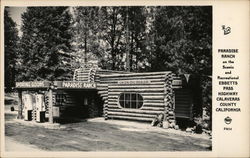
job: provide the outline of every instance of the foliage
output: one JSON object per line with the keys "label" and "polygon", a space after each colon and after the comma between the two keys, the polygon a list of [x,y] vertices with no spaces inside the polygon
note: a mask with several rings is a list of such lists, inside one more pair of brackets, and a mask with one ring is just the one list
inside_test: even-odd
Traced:
{"label": "foliage", "polygon": [[104,49],[101,45],[102,41],[101,37],[103,32],[102,30],[103,26],[101,22],[101,13],[100,7],[74,7],[73,9],[74,13],[73,20],[73,27],[72,27],[74,35],[73,40],[75,51],[75,55],[74,55],[78,63],[78,66],[91,60],[97,60],[101,58],[104,54]]}
{"label": "foliage", "polygon": [[105,63],[105,68],[109,68],[115,70],[119,70],[123,69],[122,61],[123,57],[123,53],[125,50],[125,46],[124,44],[125,40],[124,36],[125,34],[124,29],[125,31],[124,19],[122,16],[123,8],[121,7],[104,7],[102,8],[103,16],[102,21],[104,28],[103,26],[103,30],[104,32],[103,37],[106,47],[105,49],[108,53],[106,62],[108,63],[106,65]]}
{"label": "foliage", "polygon": [[[201,83],[194,86],[193,90],[198,97],[194,98],[194,102],[200,102],[211,117],[212,106],[211,101],[211,86],[207,85],[212,82],[208,79],[212,74],[212,8],[207,6],[202,7],[192,6],[185,7],[181,6],[175,7],[165,6],[167,7],[156,7],[155,12],[154,19],[152,27],[151,38],[155,43],[151,49],[152,53],[152,57],[148,59],[150,59],[150,71],[157,71],[170,70],[174,73],[178,75],[183,74],[191,74],[198,77]],[[200,111],[197,108],[196,111]]]}
{"label": "foliage", "polygon": [[205,114],[207,114],[204,116],[208,117],[209,127],[211,130],[212,126],[212,78],[208,77],[204,77],[203,76],[201,85],[202,93],[202,102]]}
{"label": "foliage", "polygon": [[201,117],[195,117],[194,119],[195,125],[195,129],[196,133],[201,133],[202,131],[202,129],[209,130],[211,130],[211,126],[209,120],[205,119]]}
{"label": "foliage", "polygon": [[99,63],[102,68],[117,70],[126,70],[125,62],[126,54],[128,50],[130,54],[130,66],[132,70],[136,71],[138,62],[143,61],[143,57],[145,57],[143,51],[145,47],[145,40],[146,16],[144,7],[74,7],[75,22],[74,23],[76,27],[73,28],[75,35],[76,42],[78,45],[78,52],[86,52],[88,53],[87,57],[93,55],[99,59]]}
{"label": "foliage", "polygon": [[140,68],[139,64],[143,64],[143,63],[146,57],[147,58],[145,46],[146,34],[146,11],[145,7],[124,7],[123,16],[125,18],[127,13],[128,20],[123,20],[127,23],[128,27],[128,35],[129,35],[128,39],[129,39],[126,43],[129,47],[127,51],[129,51],[129,55],[130,60],[129,65],[130,63],[129,70],[132,71],[138,71]]}
{"label": "foliage", "polygon": [[[169,6],[151,7],[131,6],[133,7],[75,7],[75,30],[78,41],[78,45],[84,45],[84,40],[88,36],[87,43],[88,53],[97,56],[103,68],[122,70],[130,69],[132,71],[148,71],[171,70],[177,74],[189,73],[203,75],[211,75],[211,30],[212,23],[211,14],[211,7],[173,7]],[[126,53],[129,52],[130,64],[128,69],[126,66]]]}
{"label": "foliage", "polygon": [[6,7],[4,11],[4,44],[5,44],[4,48],[5,52],[4,51],[5,56],[4,61],[5,59],[4,67],[5,65],[5,77],[4,79],[5,83],[6,91],[10,91],[11,89],[12,86],[13,88],[15,84],[16,72],[16,65],[15,67],[17,60],[17,49],[19,37],[18,36],[18,31],[16,27],[16,23],[12,20],[10,16],[9,17],[8,7]]}
{"label": "foliage", "polygon": [[20,68],[20,72],[22,72],[21,79],[24,80],[55,80],[55,79],[59,80],[66,79],[71,77],[71,70],[70,63],[71,58],[70,55],[71,47],[70,43],[71,37],[71,33],[69,29],[71,24],[71,16],[69,12],[68,7],[28,7],[26,12],[23,13],[22,16],[23,23],[22,28],[23,35],[21,39],[21,43],[22,65]]}
{"label": "foliage", "polygon": [[211,50],[212,40],[212,18],[211,20],[212,12],[211,7],[183,7],[158,7],[157,12],[155,16],[154,26],[155,32],[154,31],[155,41],[155,51],[153,52],[152,67],[153,70],[172,70],[174,73],[179,74],[187,73],[203,75],[211,75],[211,60],[212,54]]}

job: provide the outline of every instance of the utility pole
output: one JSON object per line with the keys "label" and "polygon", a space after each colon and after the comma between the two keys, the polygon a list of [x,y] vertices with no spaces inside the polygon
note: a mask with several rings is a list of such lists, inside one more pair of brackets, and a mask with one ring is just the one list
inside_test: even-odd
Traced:
{"label": "utility pole", "polygon": [[128,14],[129,10],[128,9],[128,5],[126,8],[126,69],[129,73],[130,69],[130,53],[129,50],[130,52],[129,47],[129,23]]}

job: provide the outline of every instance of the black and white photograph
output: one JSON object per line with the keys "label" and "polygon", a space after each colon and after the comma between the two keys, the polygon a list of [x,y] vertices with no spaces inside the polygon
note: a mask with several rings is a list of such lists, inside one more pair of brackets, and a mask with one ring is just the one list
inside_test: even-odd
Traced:
{"label": "black and white photograph", "polygon": [[69,152],[115,152],[119,151],[130,152],[146,151],[155,152],[173,152],[178,151],[183,152],[196,151],[210,152],[213,150],[212,117],[212,49],[213,5],[157,5],[153,6],[139,5],[104,6],[106,5],[80,6],[4,6],[4,127],[5,151],[12,152],[64,151]]}

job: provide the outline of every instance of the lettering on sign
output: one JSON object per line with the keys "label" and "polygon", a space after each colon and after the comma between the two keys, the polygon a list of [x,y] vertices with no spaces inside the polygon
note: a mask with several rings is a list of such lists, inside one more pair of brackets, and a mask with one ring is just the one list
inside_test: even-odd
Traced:
{"label": "lettering on sign", "polygon": [[118,81],[118,84],[149,84],[152,82],[148,80],[127,80],[125,81]]}
{"label": "lettering on sign", "polygon": [[172,84],[173,88],[182,88],[182,80],[173,80]]}
{"label": "lettering on sign", "polygon": [[182,85],[182,80],[173,80],[173,83],[172,84],[176,86],[179,85],[177,86]]}
{"label": "lettering on sign", "polygon": [[30,82],[16,82],[16,87],[19,88],[45,88],[49,86],[49,82],[43,81],[34,81]]}
{"label": "lettering on sign", "polygon": [[96,88],[96,84],[95,83],[87,82],[77,82],[67,81],[63,81],[62,84],[62,88]]}
{"label": "lettering on sign", "polygon": [[30,87],[30,83],[28,82],[16,82],[16,87],[20,88],[19,87],[21,88],[22,87]]}

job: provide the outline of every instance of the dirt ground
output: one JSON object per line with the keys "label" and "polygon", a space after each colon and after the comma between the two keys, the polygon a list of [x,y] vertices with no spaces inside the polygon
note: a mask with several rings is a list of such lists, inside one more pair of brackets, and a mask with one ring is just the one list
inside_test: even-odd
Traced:
{"label": "dirt ground", "polygon": [[6,142],[5,147],[6,151],[19,151],[23,149],[25,152],[27,148],[33,151],[41,150],[50,151],[207,151],[211,150],[211,139],[205,136],[197,135],[188,135],[181,131],[174,132],[170,130],[163,129],[156,127],[150,127],[149,123],[132,122],[119,120],[108,120],[106,121],[102,118],[91,119],[80,122],[65,124],[58,129],[49,129],[39,125],[27,125],[26,121],[17,121],[16,116],[17,112],[11,112],[8,110],[11,104],[7,104],[5,108],[6,112],[5,115],[5,140]]}
{"label": "dirt ground", "polygon": [[42,151],[36,147],[37,146],[31,145],[23,144],[14,140],[13,139],[9,137],[5,137],[6,145],[6,151],[18,151],[16,152],[31,151],[33,152]]}

